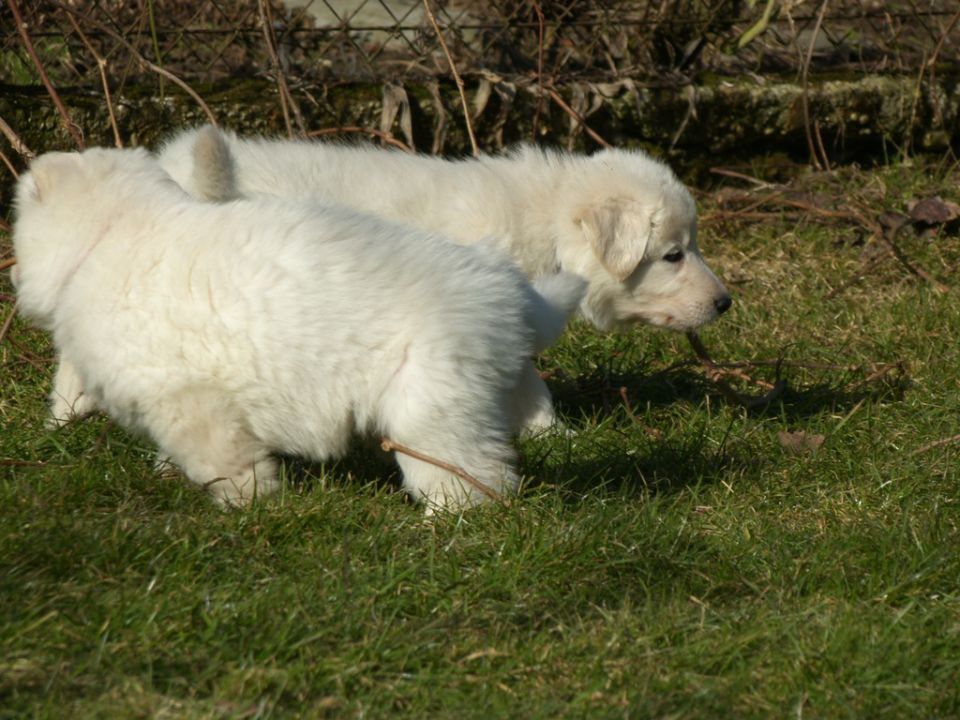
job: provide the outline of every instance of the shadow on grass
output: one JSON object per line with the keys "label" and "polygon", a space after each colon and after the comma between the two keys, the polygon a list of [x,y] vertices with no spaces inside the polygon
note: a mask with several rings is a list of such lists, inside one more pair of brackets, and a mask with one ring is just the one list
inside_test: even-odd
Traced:
{"label": "shadow on grass", "polygon": [[520,472],[527,478],[527,490],[547,485],[559,488],[569,502],[578,502],[586,493],[616,496],[648,496],[658,494],[673,494],[689,487],[711,485],[730,474],[748,469],[756,470],[763,461],[756,457],[743,457],[724,448],[707,448],[702,433],[690,433],[683,437],[664,440],[651,440],[630,447],[630,438],[597,438],[585,432],[583,437],[573,436],[521,454]]}
{"label": "shadow on grass", "polygon": [[[716,384],[707,379],[703,373],[685,365],[646,373],[641,369],[627,373],[610,372],[601,368],[591,374],[569,377],[559,370],[546,380],[560,416],[605,418],[619,412],[624,405],[624,395],[633,407],[665,407],[679,403],[700,405],[708,397],[722,404],[733,404],[722,393]],[[806,383],[785,371],[786,388],[780,396],[769,404],[744,410],[752,417],[780,416],[790,421],[800,421],[827,412],[844,412],[865,401],[882,402],[900,402],[911,383],[902,368],[892,367],[876,379],[864,374],[859,377],[849,372]],[[764,390],[740,388],[739,392],[749,396],[760,396]]]}
{"label": "shadow on grass", "polygon": [[284,481],[298,492],[309,492],[331,486],[345,486],[368,487],[374,492],[401,492],[401,476],[399,468],[391,456],[380,450],[378,444],[372,439],[355,438],[343,457],[325,462],[315,462],[298,457],[282,455],[278,456],[282,463]]}

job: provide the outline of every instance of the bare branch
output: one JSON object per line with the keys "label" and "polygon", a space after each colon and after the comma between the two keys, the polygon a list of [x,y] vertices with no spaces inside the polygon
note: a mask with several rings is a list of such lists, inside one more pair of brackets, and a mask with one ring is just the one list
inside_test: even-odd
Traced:
{"label": "bare branch", "polygon": [[[35,153],[29,149],[19,136],[6,122],[3,118],[0,118],[0,131],[6,136],[12,147],[19,154],[27,160],[31,160],[36,157]],[[15,176],[18,174],[14,171]]]}
{"label": "bare branch", "polygon": [[72,25],[86,47],[96,61],[101,79],[102,86],[104,91],[111,126],[114,136],[115,145],[119,148],[123,148],[123,143],[119,131],[106,73],[107,62],[95,49],[75,19],[73,15],[68,13],[67,18]]}
{"label": "bare branch", "polygon": [[[772,402],[781,396],[786,386],[785,380],[779,379],[773,384],[759,382],[751,378],[744,373],[735,370],[725,369],[719,366],[713,361],[696,332],[690,331],[686,335],[695,353],[705,368],[708,378],[715,383],[722,393],[727,399],[748,409],[764,406]],[[726,383],[723,377],[732,375],[770,388],[764,395],[757,397],[746,396],[739,393]],[[779,376],[779,366],[776,372]]]}
{"label": "bare branch", "polygon": [[390,133],[371,128],[355,126],[339,126],[341,127],[327,128],[307,132],[306,137],[311,138],[342,134],[345,133],[358,133],[367,134],[377,138],[388,144],[392,145],[408,153],[414,153],[413,149]]}
{"label": "bare branch", "polygon": [[78,149],[83,150],[85,145],[82,135],[78,127],[71,119],[58,94],[51,83],[41,62],[36,52],[22,17],[16,0],[6,0],[13,15],[24,46],[31,58],[47,91],[58,111],[64,125]]}
{"label": "bare branch", "polygon": [[[199,105],[206,115],[210,123],[215,127],[219,126],[213,113],[203,99],[185,82],[171,72],[147,59],[128,41],[121,35],[110,27],[91,18],[84,18],[95,25],[99,31],[108,35],[128,50],[139,64],[170,80],[185,92]],[[57,6],[72,15],[76,15],[77,11],[68,5],[58,1]]]}
{"label": "bare branch", "polygon": [[493,500],[501,500],[502,496],[469,474],[461,468],[437,459],[397,443],[387,438],[381,438],[381,447],[385,452],[396,451],[448,471],[466,482],[475,489]]}
{"label": "bare branch", "polygon": [[276,44],[269,4],[264,0],[259,0],[258,7],[261,26],[274,71],[281,103],[282,110],[288,135],[291,139],[295,135],[289,114],[292,111],[301,135],[305,135],[306,131],[302,115],[298,105],[290,92],[283,68],[276,50]]}
{"label": "bare branch", "polygon": [[547,88],[547,93],[559,106],[579,123],[587,133],[592,138],[600,145],[605,148],[610,148],[613,146],[591,128],[587,124],[584,118],[565,102],[556,90],[552,88]]}
{"label": "bare branch", "polygon": [[1,344],[6,337],[12,324],[18,308],[18,301],[15,301],[11,310],[0,329],[0,342]]}
{"label": "bare branch", "polygon": [[464,113],[464,118],[474,157],[479,157],[479,150],[473,127],[463,81],[457,69],[430,4],[430,0],[423,0],[425,10],[448,62],[459,92]]}

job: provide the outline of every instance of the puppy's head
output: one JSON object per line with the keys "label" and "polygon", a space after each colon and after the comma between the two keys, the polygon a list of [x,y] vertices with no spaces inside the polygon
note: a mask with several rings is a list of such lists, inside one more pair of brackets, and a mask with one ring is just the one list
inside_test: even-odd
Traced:
{"label": "puppy's head", "polygon": [[639,321],[680,331],[688,331],[708,323],[727,310],[732,302],[725,287],[704,263],[697,246],[697,214],[692,196],[667,167],[638,152],[610,150],[595,154],[584,164],[569,221],[559,248],[562,267],[587,277],[591,285],[582,306],[585,316],[602,329]]}
{"label": "puppy's head", "polygon": [[15,279],[20,305],[25,314],[45,326],[49,324],[60,291],[65,281],[76,269],[90,247],[105,232],[113,217],[112,208],[122,202],[123,195],[137,189],[138,168],[150,157],[145,151],[92,149],[81,153],[51,152],[38,157],[18,180],[15,193],[14,247],[17,260]]}

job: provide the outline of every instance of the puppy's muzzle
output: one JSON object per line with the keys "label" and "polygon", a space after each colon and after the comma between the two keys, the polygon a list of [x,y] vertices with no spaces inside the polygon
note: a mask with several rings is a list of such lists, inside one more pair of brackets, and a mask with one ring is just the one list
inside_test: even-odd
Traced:
{"label": "puppy's muzzle", "polygon": [[718,315],[721,315],[727,311],[732,305],[732,298],[728,295],[715,299],[713,304]]}

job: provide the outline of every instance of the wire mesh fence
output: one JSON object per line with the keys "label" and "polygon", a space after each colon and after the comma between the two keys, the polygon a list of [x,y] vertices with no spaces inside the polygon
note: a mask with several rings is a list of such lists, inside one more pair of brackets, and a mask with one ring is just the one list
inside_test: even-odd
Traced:
{"label": "wire mesh fence", "polygon": [[[914,73],[960,61],[960,43],[947,41],[959,18],[955,0],[909,0],[900,3],[871,0],[651,0],[630,2],[617,0],[346,0],[209,0],[199,3],[176,0],[82,0],[21,2],[18,6],[25,29],[53,83],[62,86],[99,86],[102,73],[115,88],[144,81],[168,82],[159,68],[190,84],[228,79],[284,75],[291,83],[398,82],[449,77],[451,61],[464,77],[492,74],[516,82],[612,82],[628,80],[648,86],[682,86],[714,77],[838,73]],[[0,73],[5,84],[36,84],[38,75],[7,2],[0,32]]]}

